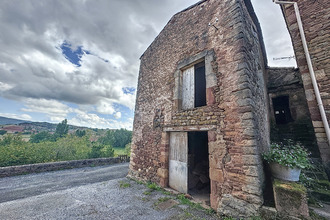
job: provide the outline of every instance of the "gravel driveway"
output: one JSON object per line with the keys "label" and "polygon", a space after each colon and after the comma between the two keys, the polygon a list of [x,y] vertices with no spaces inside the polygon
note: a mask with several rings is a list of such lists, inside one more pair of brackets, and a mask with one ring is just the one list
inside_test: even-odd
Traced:
{"label": "gravel driveway", "polygon": [[[155,219],[220,219],[214,214],[210,214],[194,205],[182,205],[180,200],[174,195],[165,195],[163,191],[159,190],[153,190],[142,184],[136,182],[125,177],[128,169],[128,164],[119,164],[109,166],[85,168],[59,171],[4,178],[0,179],[0,220],[11,219],[85,219],[146,219],[150,220]],[[110,174],[106,177],[106,173]]]}

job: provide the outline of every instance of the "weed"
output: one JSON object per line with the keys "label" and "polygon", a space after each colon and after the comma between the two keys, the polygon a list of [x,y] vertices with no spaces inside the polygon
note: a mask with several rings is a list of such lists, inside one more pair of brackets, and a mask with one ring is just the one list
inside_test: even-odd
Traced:
{"label": "weed", "polygon": [[170,199],[172,198],[168,197],[161,197],[157,200],[160,202],[164,202],[169,200]]}
{"label": "weed", "polygon": [[150,200],[150,199],[146,197],[142,197],[141,200],[146,202]]}
{"label": "weed", "polygon": [[163,190],[165,191],[161,192],[165,195],[172,195],[172,193],[168,191]]}
{"label": "weed", "polygon": [[208,210],[207,208],[205,212],[209,215],[212,215],[216,213],[214,209],[210,208]]}
{"label": "weed", "polygon": [[194,217],[193,214],[192,214],[186,210],[184,210],[185,214],[186,217],[190,218]]}
{"label": "weed", "polygon": [[145,195],[150,195],[152,193],[150,191],[146,191],[142,193]]}
{"label": "weed", "polygon": [[121,184],[119,185],[121,189],[122,188],[126,188],[131,187],[131,184],[124,181],[120,181],[119,183]]}
{"label": "weed", "polygon": [[161,203],[169,200],[170,199],[172,198],[168,197],[161,197],[157,199],[159,200],[153,204],[155,205],[153,206],[157,206]]}
{"label": "weed", "polygon": [[154,190],[160,191],[163,189],[156,184],[156,183],[149,182],[148,181],[147,186],[149,189]]}
{"label": "weed", "polygon": [[195,203],[190,200],[187,198],[186,198],[184,194],[179,194],[177,197],[177,198],[180,202],[181,204],[190,206],[192,209],[196,209],[205,210],[199,203]]}

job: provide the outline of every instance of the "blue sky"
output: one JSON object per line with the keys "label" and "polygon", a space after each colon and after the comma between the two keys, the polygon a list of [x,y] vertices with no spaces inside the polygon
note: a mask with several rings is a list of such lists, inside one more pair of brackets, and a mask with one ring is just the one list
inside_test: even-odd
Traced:
{"label": "blue sky", "polygon": [[[0,4],[0,44],[1,48],[0,55],[0,116],[36,121],[44,121],[57,123],[66,118],[70,124],[90,127],[105,128],[123,128],[132,129],[135,99],[140,56],[175,13],[197,2],[192,0],[165,0],[160,2],[152,0],[131,1],[87,0],[67,1],[47,0],[43,1],[23,0],[2,0]],[[256,12],[262,27],[269,62],[269,66],[295,66],[295,60],[285,60],[275,61],[273,58],[293,55],[292,46],[279,7],[270,0],[252,0]]]}

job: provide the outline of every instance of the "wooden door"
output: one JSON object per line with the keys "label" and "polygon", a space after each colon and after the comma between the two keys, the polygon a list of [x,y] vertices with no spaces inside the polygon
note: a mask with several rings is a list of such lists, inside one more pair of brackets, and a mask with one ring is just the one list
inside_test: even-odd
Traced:
{"label": "wooden door", "polygon": [[182,109],[190,109],[194,108],[195,86],[195,79],[194,66],[191,67],[183,71],[182,76]]}
{"label": "wooden door", "polygon": [[169,164],[169,186],[174,189],[182,193],[188,193],[188,132],[170,132],[170,141]]}

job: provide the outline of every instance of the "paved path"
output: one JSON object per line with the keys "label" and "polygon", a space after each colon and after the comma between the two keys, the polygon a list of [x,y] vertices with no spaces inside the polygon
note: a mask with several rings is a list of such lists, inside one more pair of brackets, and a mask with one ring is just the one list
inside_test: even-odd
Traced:
{"label": "paved path", "polygon": [[193,209],[186,205],[169,206],[163,203],[173,201],[175,204],[179,202],[174,195],[165,195],[159,191],[152,191],[142,184],[139,184],[132,180],[127,179],[128,164],[118,164],[109,166],[85,168],[50,172],[12,177],[0,178],[0,220],[7,220],[24,219],[28,220],[41,219],[89,219],[101,219],[122,220],[126,219],[143,220],[151,220],[155,219],[159,220],[199,219],[217,219],[217,215],[208,215],[204,211]]}
{"label": "paved path", "polygon": [[123,164],[118,164],[106,166],[96,167],[90,167],[71,169],[59,171],[48,172],[36,174],[24,175],[12,177],[0,178],[0,203],[29,197],[39,195],[44,193],[57,191],[79,186],[110,180],[121,178],[126,176],[128,171],[128,162]]}

